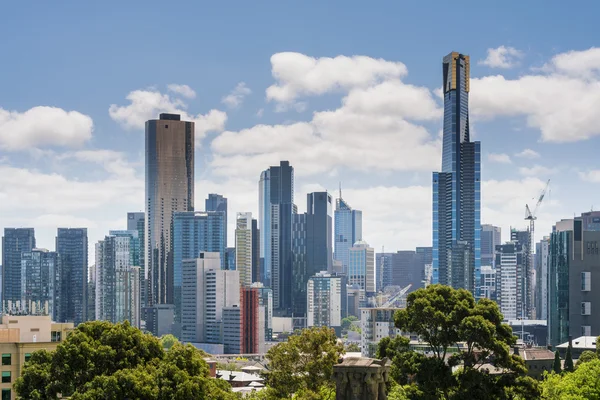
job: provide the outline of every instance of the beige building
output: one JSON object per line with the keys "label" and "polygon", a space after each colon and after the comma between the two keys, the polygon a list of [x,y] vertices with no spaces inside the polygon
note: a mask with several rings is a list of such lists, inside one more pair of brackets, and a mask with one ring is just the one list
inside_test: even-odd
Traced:
{"label": "beige building", "polygon": [[1,365],[0,400],[11,400],[17,398],[12,387],[21,373],[23,366],[33,352],[43,349],[50,350],[55,350],[59,342],[63,341],[74,328],[73,323],[53,323],[49,316],[18,316],[4,315],[0,324],[0,343]]}

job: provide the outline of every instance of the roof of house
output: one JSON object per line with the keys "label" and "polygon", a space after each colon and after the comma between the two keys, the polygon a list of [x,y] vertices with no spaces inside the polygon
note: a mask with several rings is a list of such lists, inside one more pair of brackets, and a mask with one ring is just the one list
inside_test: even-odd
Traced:
{"label": "roof of house", "polygon": [[242,382],[248,382],[246,383],[255,382],[261,382],[265,380],[258,375],[241,371],[216,370],[216,374],[219,378],[227,381]]}
{"label": "roof of house", "polygon": [[[596,350],[596,344],[597,336],[582,336],[572,340],[572,348],[577,349],[581,349]],[[570,343],[566,342],[555,347],[562,349],[566,349]]]}
{"label": "roof of house", "polygon": [[525,361],[540,360],[554,360],[555,354],[551,350],[539,348],[532,348],[530,349],[521,349],[520,353]]}

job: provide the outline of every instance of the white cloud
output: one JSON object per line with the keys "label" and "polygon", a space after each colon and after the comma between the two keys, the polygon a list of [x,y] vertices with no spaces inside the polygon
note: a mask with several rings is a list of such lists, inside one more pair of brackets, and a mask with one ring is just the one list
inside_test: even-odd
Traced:
{"label": "white cloud", "polygon": [[543,70],[550,72],[557,71],[569,75],[586,78],[598,78],[598,74],[600,71],[600,48],[589,48],[591,49],[580,51],[570,51],[554,56],[550,62],[544,65]]}
{"label": "white cloud", "polygon": [[187,85],[183,84],[184,85],[176,84],[171,84],[167,85],[168,90],[172,92],[180,95],[186,98],[192,99],[196,97],[196,93],[192,88]]}
{"label": "white cloud", "polygon": [[126,106],[119,106],[113,103],[109,109],[109,114],[111,118],[127,129],[143,129],[147,120],[158,118],[160,113],[175,113],[181,115],[182,120],[191,121],[195,122],[195,130],[196,144],[199,145],[208,132],[219,132],[223,130],[228,116],[225,112],[214,109],[210,110],[207,114],[190,114],[184,110],[188,106],[183,100],[171,97],[156,90],[149,89],[147,90],[136,90],[129,93],[126,98],[131,102]]}
{"label": "white cloud", "polygon": [[79,147],[92,138],[93,122],[90,117],[76,111],[67,111],[56,107],[38,106],[21,113],[16,111],[8,111],[0,108],[0,148],[10,151],[25,150],[34,147],[52,146],[71,147]]}
{"label": "white cloud", "polygon": [[[583,140],[600,135],[600,115],[597,111],[600,106],[600,79],[596,73],[600,67],[600,63],[596,63],[596,55],[599,49],[591,49],[583,52],[558,54],[539,74],[521,76],[511,80],[499,75],[472,79],[470,96],[471,114],[477,118],[512,117],[525,117],[527,126],[541,130],[541,140],[548,142],[571,142]],[[587,60],[578,67],[562,61],[570,55],[577,60]]]}
{"label": "white cloud", "polygon": [[501,68],[506,69],[511,68],[518,65],[518,60],[523,57],[523,53],[513,47],[500,46],[497,48],[489,48],[487,51],[487,55],[486,59],[479,61],[479,64],[487,66],[493,68]]}
{"label": "white cloud", "polygon": [[71,159],[81,163],[92,163],[100,165],[111,175],[123,178],[135,178],[136,170],[135,165],[126,160],[125,154],[123,153],[111,150],[99,149],[101,150],[84,150],[73,152],[69,152],[57,155],[55,157],[58,161]]}
{"label": "white cloud", "polygon": [[558,171],[554,168],[550,168],[539,165],[535,165],[531,167],[519,167],[519,173],[524,176],[540,177],[542,178],[548,175],[554,174]]}
{"label": "white cloud", "polygon": [[236,108],[240,106],[247,95],[251,94],[251,90],[246,85],[244,82],[239,82],[229,95],[223,97],[222,102],[226,105],[231,108]]}
{"label": "white cloud", "polygon": [[264,110],[265,109],[261,108],[256,112],[256,116],[261,119],[264,114]]}
{"label": "white cloud", "polygon": [[516,157],[532,159],[536,159],[541,157],[539,153],[531,149],[527,149],[515,154]]}
{"label": "white cloud", "polygon": [[314,58],[298,53],[290,52],[276,53],[271,57],[272,73],[277,83],[266,89],[267,100],[273,100],[284,103],[292,102],[301,96],[312,95],[320,95],[333,90],[345,90],[355,87],[366,87],[388,79],[399,78],[407,74],[406,66],[399,62],[394,62],[363,56],[355,56],[349,57],[345,56]]}
{"label": "white cloud", "polygon": [[583,172],[579,172],[579,176],[581,180],[588,182],[596,183],[600,182],[600,170],[588,170],[590,171]]}
{"label": "white cloud", "polygon": [[512,163],[511,159],[509,155],[503,153],[499,154],[495,153],[489,153],[488,155],[488,159],[490,162],[499,163],[503,163],[508,164]]}

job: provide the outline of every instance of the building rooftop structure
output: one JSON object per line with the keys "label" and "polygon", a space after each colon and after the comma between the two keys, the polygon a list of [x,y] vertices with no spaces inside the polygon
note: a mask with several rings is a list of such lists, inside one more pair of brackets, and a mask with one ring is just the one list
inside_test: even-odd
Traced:
{"label": "building rooftop structure", "polygon": [[[572,340],[572,349],[589,350],[596,351],[596,347],[597,337],[595,336],[582,336]],[[567,349],[569,343],[566,342],[556,346],[559,349]]]}

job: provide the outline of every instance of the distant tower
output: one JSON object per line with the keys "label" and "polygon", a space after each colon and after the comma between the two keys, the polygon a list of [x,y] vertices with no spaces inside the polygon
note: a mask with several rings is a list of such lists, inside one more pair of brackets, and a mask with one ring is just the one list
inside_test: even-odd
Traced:
{"label": "distant tower", "polygon": [[60,294],[60,309],[61,313],[58,317],[57,322],[72,322],[76,325],[88,320],[87,314],[88,308],[87,304],[88,300],[88,237],[86,228],[58,228],[56,240],[56,250],[60,256],[61,267],[62,291]]}
{"label": "distant tower", "polygon": [[335,222],[334,227],[334,259],[342,262],[342,271],[347,273],[349,261],[349,249],[358,241],[362,240],[362,211],[353,209],[350,206],[342,197],[341,183],[340,186],[339,197],[336,201],[336,208],[334,214],[334,218]]}
{"label": "distant tower", "polygon": [[433,283],[440,283],[470,290],[477,298],[480,279],[481,251],[480,236],[481,232],[480,219],[480,142],[471,142],[468,109],[468,96],[470,88],[469,75],[470,63],[469,56],[453,52],[443,58],[443,83],[444,105],[442,172],[433,172]]}
{"label": "distant tower", "polygon": [[178,114],[160,114],[159,119],[146,121],[146,217],[145,226],[146,276],[148,283],[147,305],[160,304],[173,304],[172,214],[176,211],[194,211],[194,122],[181,121]]}

